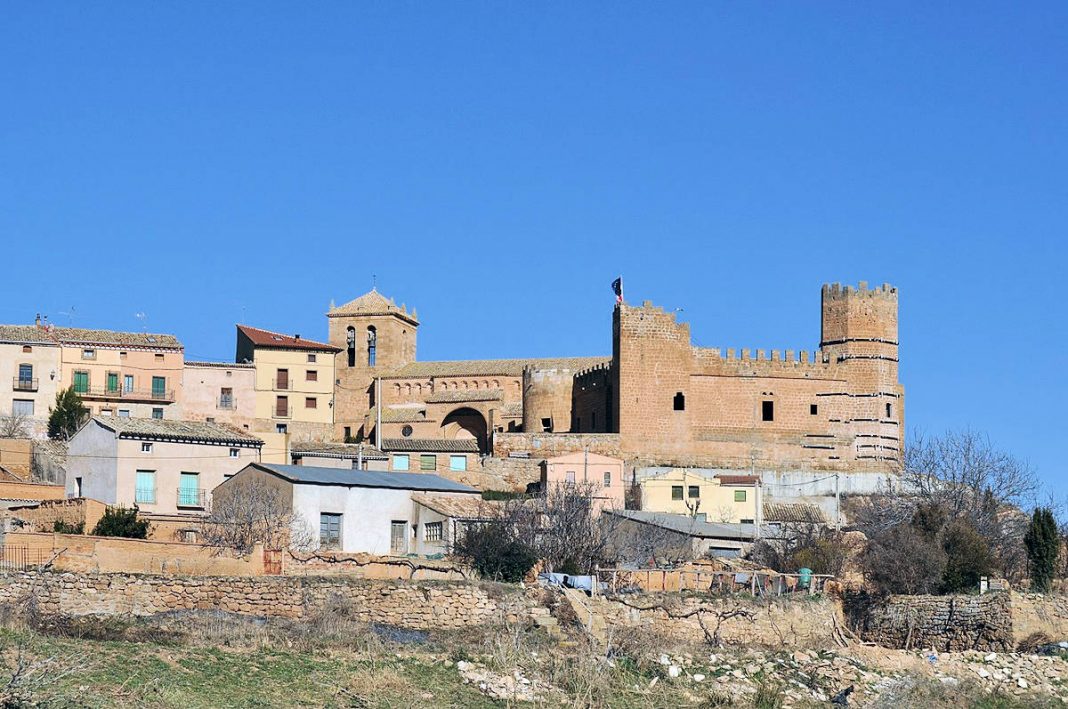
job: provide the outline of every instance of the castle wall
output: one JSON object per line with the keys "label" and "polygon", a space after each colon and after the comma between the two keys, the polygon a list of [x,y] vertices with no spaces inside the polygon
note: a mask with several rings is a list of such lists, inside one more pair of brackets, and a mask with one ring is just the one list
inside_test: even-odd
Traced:
{"label": "castle wall", "polygon": [[575,372],[567,368],[558,368],[546,369],[529,367],[523,371],[523,431],[528,432],[558,432],[565,433],[572,431],[572,401]]}

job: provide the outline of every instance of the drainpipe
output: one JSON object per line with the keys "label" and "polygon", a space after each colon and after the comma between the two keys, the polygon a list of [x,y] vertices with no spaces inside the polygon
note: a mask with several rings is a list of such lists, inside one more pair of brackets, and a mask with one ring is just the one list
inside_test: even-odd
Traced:
{"label": "drainpipe", "polygon": [[377,377],[375,381],[376,416],[375,439],[377,448],[381,449],[382,440],[381,427],[382,402],[381,399],[381,378]]}

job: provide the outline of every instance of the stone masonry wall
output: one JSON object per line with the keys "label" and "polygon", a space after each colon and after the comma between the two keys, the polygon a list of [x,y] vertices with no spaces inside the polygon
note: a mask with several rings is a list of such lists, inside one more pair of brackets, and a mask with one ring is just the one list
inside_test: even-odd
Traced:
{"label": "stone masonry wall", "polygon": [[884,601],[877,601],[859,596],[847,599],[845,607],[854,630],[864,639],[885,647],[900,648],[931,648],[941,651],[962,651],[971,649],[986,651],[1004,651],[1015,649],[1010,593],[991,593],[981,596],[892,596]]}
{"label": "stone masonry wall", "polygon": [[1052,641],[1057,642],[1068,639],[1068,596],[1059,594],[1029,594],[1011,593],[1011,604],[1012,626],[1014,642],[1018,645],[1036,634],[1042,634]]}
{"label": "stone masonry wall", "polygon": [[417,583],[310,577],[173,577],[120,574],[81,574],[50,572],[0,574],[0,604],[22,604],[31,596],[36,599],[38,610],[47,615],[123,615],[146,616],[176,610],[215,609],[242,614],[300,619],[338,602],[350,604],[359,620],[419,629],[459,628],[506,620],[516,621],[532,606],[520,590],[486,584],[438,582]]}

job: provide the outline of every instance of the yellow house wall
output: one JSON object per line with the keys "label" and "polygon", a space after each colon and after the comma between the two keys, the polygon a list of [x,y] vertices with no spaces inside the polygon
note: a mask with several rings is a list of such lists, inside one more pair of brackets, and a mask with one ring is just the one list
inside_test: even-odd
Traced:
{"label": "yellow house wall", "polygon": [[[291,422],[333,425],[333,409],[330,405],[333,399],[334,357],[332,352],[316,352],[256,348],[254,353],[256,402],[255,415],[257,419],[279,423]],[[281,395],[289,397],[289,418],[275,416],[276,398]],[[278,369],[289,369],[289,390],[276,390],[275,385]],[[306,373],[309,369],[317,372],[317,381],[307,381]],[[307,397],[315,397],[318,406],[313,409],[306,406]],[[317,362],[308,362],[308,354],[315,354]]]}
{"label": "yellow house wall", "polygon": [[[146,399],[114,396],[105,400],[87,397],[84,402],[93,415],[109,409],[112,415],[117,415],[118,409],[129,410],[131,417],[150,417],[153,408],[164,408],[164,418],[173,419],[177,418],[175,407],[181,400],[184,360],[183,352],[175,350],[142,350],[112,346],[74,345],[63,344],[61,348],[61,380],[64,388],[73,386],[75,371],[85,371],[89,373],[90,392],[99,392],[107,385],[107,372],[117,372],[120,391],[126,374],[134,377],[133,389],[137,392],[151,392],[153,376],[163,376],[166,380],[165,389],[169,396],[173,391],[173,398],[160,401],[150,401]],[[87,348],[95,351],[95,359],[83,359],[83,352]],[[163,354],[163,361],[156,360],[156,354]]]}
{"label": "yellow house wall", "polygon": [[[58,346],[33,343],[16,343],[12,344],[0,344],[0,416],[12,412],[13,400],[33,400],[34,412],[26,434],[41,437],[46,436],[49,407],[54,405],[60,379],[60,350]],[[28,364],[33,366],[33,378],[37,383],[37,389],[33,391],[16,391],[14,380],[18,378],[19,364]],[[25,346],[30,347],[30,352],[22,352]]]}
{"label": "yellow house wall", "polygon": [[[708,522],[738,523],[743,519],[756,520],[757,489],[753,486],[722,486],[718,480],[680,469],[654,478],[648,478],[640,483],[641,488],[642,510],[667,513],[688,514],[693,510],[687,508],[686,503],[690,501],[691,507],[696,500],[688,497],[689,486],[699,487],[699,506],[696,513],[706,513]],[[671,493],[672,486],[683,485],[683,500],[673,500]],[[735,491],[744,491],[746,500],[742,502],[735,502]]]}

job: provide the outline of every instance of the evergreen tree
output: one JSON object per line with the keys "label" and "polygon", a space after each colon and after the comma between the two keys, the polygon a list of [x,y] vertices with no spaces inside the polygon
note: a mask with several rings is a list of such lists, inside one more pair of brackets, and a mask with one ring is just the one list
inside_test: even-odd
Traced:
{"label": "evergreen tree", "polygon": [[1060,548],[1060,540],[1055,519],[1051,510],[1047,508],[1035,508],[1024,539],[1029,562],[1032,591],[1049,592]]}
{"label": "evergreen tree", "polygon": [[50,414],[48,424],[48,434],[50,438],[55,439],[68,440],[79,428],[88,416],[89,412],[82,402],[81,398],[72,387],[57,392],[55,407],[50,409]]}
{"label": "evergreen tree", "polygon": [[106,507],[104,514],[97,523],[92,533],[97,536],[104,536],[145,539],[149,530],[149,521],[138,519],[138,506],[130,508],[121,507]]}

